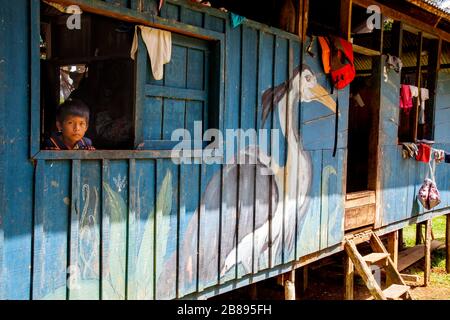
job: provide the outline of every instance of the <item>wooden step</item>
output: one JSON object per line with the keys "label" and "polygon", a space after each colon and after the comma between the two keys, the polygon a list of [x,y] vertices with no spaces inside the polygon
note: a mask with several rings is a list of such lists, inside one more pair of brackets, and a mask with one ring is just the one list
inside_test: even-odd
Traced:
{"label": "wooden step", "polygon": [[399,298],[406,293],[407,293],[410,288],[409,286],[403,285],[393,284],[383,291],[384,294],[388,300],[395,300]]}
{"label": "wooden step", "polygon": [[371,253],[363,257],[364,261],[368,264],[370,265],[375,264],[380,261],[385,260],[390,256],[389,253],[381,253],[373,252],[375,253]]}

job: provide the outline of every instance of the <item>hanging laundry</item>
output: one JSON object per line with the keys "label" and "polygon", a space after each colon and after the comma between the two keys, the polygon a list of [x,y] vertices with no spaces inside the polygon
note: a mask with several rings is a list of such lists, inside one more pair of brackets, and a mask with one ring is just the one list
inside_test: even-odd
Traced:
{"label": "hanging laundry", "polygon": [[410,86],[402,84],[401,86],[400,97],[400,108],[405,111],[408,115],[413,105],[413,103]]}
{"label": "hanging laundry", "polygon": [[450,153],[446,152],[445,153],[445,163],[450,163]]}
{"label": "hanging laundry", "polygon": [[436,162],[436,163],[440,163],[444,161],[445,161],[445,151],[443,150],[433,149],[433,155]]}
{"label": "hanging laundry", "polygon": [[[408,87],[410,87],[411,95],[412,98],[415,98],[419,99],[419,88],[415,86],[411,85]],[[419,104],[419,101],[417,100],[418,102],[417,103]]]}
{"label": "hanging laundry", "polygon": [[242,24],[246,19],[245,17],[235,14],[231,12],[230,13],[231,23],[233,28],[235,28]]}
{"label": "hanging laundry", "polygon": [[147,48],[148,54],[150,58],[152,72],[155,80],[159,80],[163,79],[164,69],[164,64],[169,63],[171,59],[172,45],[172,40],[170,32],[148,27],[142,26],[136,26],[135,31],[131,53],[131,57],[134,61],[136,53],[138,49],[138,28],[140,28],[142,37]]}
{"label": "hanging laundry", "polygon": [[415,158],[418,154],[418,150],[419,152],[418,146],[414,143],[404,143],[402,144],[403,148],[402,153],[404,159],[411,158]]}
{"label": "hanging laundry", "polygon": [[429,98],[429,90],[425,88],[421,88],[420,107],[419,120],[419,124],[425,124],[425,103]]}
{"label": "hanging laundry", "polygon": [[422,162],[429,163],[429,162],[431,158],[431,148],[429,145],[421,143],[418,147],[418,153],[416,157],[416,160]]}

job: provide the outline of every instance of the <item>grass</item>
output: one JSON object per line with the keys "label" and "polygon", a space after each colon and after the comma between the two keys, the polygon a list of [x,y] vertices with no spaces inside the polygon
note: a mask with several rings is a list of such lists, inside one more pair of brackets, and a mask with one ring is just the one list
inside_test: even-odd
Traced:
{"label": "grass", "polygon": [[[434,250],[432,254],[432,261],[431,286],[441,286],[450,288],[450,274],[446,274],[445,266],[446,262],[445,257],[445,249]],[[446,219],[445,215],[432,219],[432,228],[435,239],[445,243]],[[404,242],[406,247],[412,247],[415,245],[416,225],[411,225],[403,229]],[[420,275],[423,275],[423,270],[424,258],[412,266],[406,269],[405,273]]]}

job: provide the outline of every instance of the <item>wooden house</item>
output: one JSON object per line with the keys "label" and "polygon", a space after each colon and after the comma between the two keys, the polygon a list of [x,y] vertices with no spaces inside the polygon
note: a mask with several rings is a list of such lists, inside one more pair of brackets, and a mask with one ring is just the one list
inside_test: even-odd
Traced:
{"label": "wooden house", "polygon": [[[450,14],[428,1],[411,0],[243,1],[211,1],[212,7],[184,0],[158,0],[17,0],[4,2],[0,7],[0,294],[0,299],[205,299],[276,276],[291,274],[295,269],[345,250],[348,255],[346,266],[347,298],[350,298],[354,266],[369,286],[374,282],[367,263],[384,260],[391,287],[384,291],[377,285],[371,287],[372,294],[379,299],[394,298],[408,292],[396,266],[399,229],[411,224],[427,223],[426,247],[429,253],[431,218],[450,213],[450,166],[442,162],[435,167],[436,182],[441,194],[441,204],[428,211],[417,200],[418,191],[430,168],[427,164],[402,155],[402,143],[425,139],[434,141],[433,148],[450,151]],[[73,95],[85,101],[91,111],[88,135],[93,141],[97,151],[45,151],[41,142],[55,127],[56,106]],[[353,42],[357,79],[343,90],[334,90],[323,69],[317,36],[335,35]],[[164,79],[156,81],[138,25],[171,32],[171,60],[164,67]],[[429,97],[423,108],[416,102],[408,114],[399,107],[401,83],[428,89]],[[188,156],[174,153],[173,131],[184,128],[194,152]],[[358,243],[370,240],[375,254],[362,258],[357,249]],[[403,65],[401,73],[387,65],[387,54],[401,58]],[[129,55],[137,29],[138,52],[134,60]],[[380,237],[388,235],[390,258]],[[213,132],[222,132],[224,143]]]}

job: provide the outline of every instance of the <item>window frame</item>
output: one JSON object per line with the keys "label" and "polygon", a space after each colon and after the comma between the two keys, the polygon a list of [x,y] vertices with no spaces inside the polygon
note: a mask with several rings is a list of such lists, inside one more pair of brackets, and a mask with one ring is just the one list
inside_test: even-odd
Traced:
{"label": "window frame", "polygon": [[[172,150],[139,150],[135,149],[125,150],[106,150],[84,151],[79,150],[57,151],[41,149],[41,126],[42,122],[41,115],[41,81],[40,58],[40,0],[30,0],[30,22],[31,26],[30,47],[30,158],[34,160],[83,160],[88,159],[92,160],[99,159],[150,159],[173,158]],[[178,22],[155,16],[151,16],[151,21],[148,14],[138,12],[133,9],[116,7],[109,4],[89,4],[89,10],[97,7],[103,11],[107,10],[116,19],[141,25],[144,20],[146,25],[200,39],[217,42],[219,82],[216,89],[218,94],[217,118],[218,129],[223,130],[223,119],[225,84],[224,68],[225,62],[225,34],[228,28],[222,33]],[[138,89],[138,78],[135,78],[136,84],[136,93]],[[105,14],[91,12],[99,15],[108,16]],[[123,18],[116,18],[119,13]],[[86,13],[91,11],[83,8]],[[78,1],[72,1],[75,6]],[[135,101],[135,108],[138,102]],[[181,158],[181,155],[174,158]]]}

